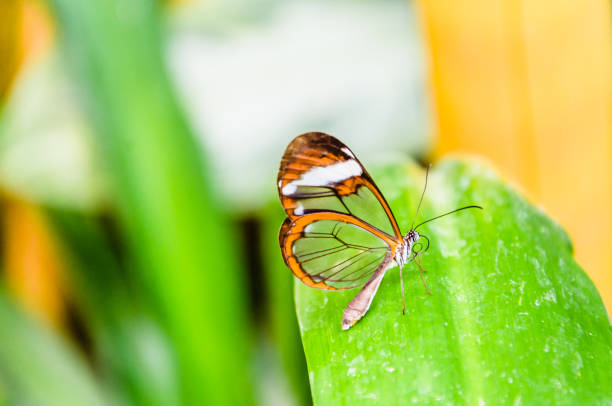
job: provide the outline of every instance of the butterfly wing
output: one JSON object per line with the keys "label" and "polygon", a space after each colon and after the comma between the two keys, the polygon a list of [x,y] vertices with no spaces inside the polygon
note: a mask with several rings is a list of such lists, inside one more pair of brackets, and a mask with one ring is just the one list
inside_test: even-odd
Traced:
{"label": "butterfly wing", "polygon": [[347,214],[335,212],[317,212],[300,216],[293,220],[287,218],[281,228],[279,238],[281,249],[285,262],[299,279],[306,284],[315,288],[335,290],[347,289],[363,285],[374,273],[394,252],[395,242],[392,237],[370,225]]}
{"label": "butterfly wing", "polygon": [[348,147],[334,137],[323,133],[312,132],[298,136],[288,146],[282,159],[278,175],[278,190],[282,205],[290,219],[306,214],[318,211],[336,211],[354,216],[401,240],[402,235],[389,206],[369,174]]}
{"label": "butterfly wing", "polygon": [[279,197],[288,216],[280,231],[279,238],[284,260],[296,276],[309,286],[324,289],[346,289],[363,285],[388,258],[393,256],[398,242],[403,237],[386,201],[368,173],[347,146],[332,136],[322,133],[308,133],[296,137],[288,146],[281,162],[278,177]]}

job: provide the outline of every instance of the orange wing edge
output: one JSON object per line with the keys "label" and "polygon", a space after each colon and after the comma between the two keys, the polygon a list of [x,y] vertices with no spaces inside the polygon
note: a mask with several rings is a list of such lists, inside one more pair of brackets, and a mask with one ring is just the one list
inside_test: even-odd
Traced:
{"label": "orange wing edge", "polygon": [[331,290],[344,290],[349,288],[336,288],[327,284],[324,281],[316,282],[302,268],[299,262],[293,254],[293,243],[300,238],[304,229],[310,224],[316,221],[327,220],[341,221],[345,223],[350,223],[358,226],[375,235],[385,242],[391,249],[393,258],[397,244],[393,237],[378,229],[352,216],[343,213],[331,212],[321,212],[311,213],[297,218],[293,220],[289,217],[285,219],[279,232],[279,241],[284,261],[298,279],[308,286],[313,288]]}

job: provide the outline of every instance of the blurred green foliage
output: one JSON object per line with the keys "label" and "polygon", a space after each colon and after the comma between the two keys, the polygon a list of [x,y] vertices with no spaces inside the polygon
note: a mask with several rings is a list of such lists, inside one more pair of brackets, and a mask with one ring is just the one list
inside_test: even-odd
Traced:
{"label": "blurred green foliage", "polygon": [[113,247],[108,230],[105,230],[100,219],[79,212],[51,209],[47,213],[58,235],[67,265],[70,288],[83,321],[93,343],[96,358],[102,366],[102,378],[112,390],[118,403],[150,405],[157,404],[180,404],[180,390],[175,368],[172,361],[172,347],[166,333],[159,328],[160,323],[159,316],[154,313],[139,287],[139,281],[132,273],[130,262],[124,265]]}
{"label": "blurred green foliage", "polygon": [[278,219],[282,217],[284,212],[278,202],[275,201],[262,210],[261,217],[263,227],[260,236],[262,243],[262,251],[266,285],[268,295],[266,315],[269,314],[271,335],[277,347],[283,364],[284,370],[296,395],[296,400],[303,405],[313,404],[308,383],[308,377],[305,359],[297,323],[293,293],[293,274],[285,267],[277,247],[279,224]]}
{"label": "blurred green foliage", "polygon": [[[132,277],[141,285],[172,344],[170,359],[175,364],[180,390],[180,402],[188,404],[248,404],[252,396],[248,368],[248,338],[244,312],[244,297],[240,275],[240,262],[235,253],[232,233],[218,210],[199,148],[177,104],[162,59],[159,5],[148,0],[84,2],[70,0],[51,1],[65,50],[80,83],[86,91],[83,97],[110,170],[122,226],[134,264],[130,269]],[[168,397],[152,401],[162,405]]]}
{"label": "blurred green foliage", "polygon": [[11,303],[6,298],[3,290],[0,295],[0,332],[0,379],[2,383],[1,392],[7,403],[14,405],[48,405],[52,406],[69,405],[104,405],[108,399],[103,397],[101,389],[85,362],[73,349],[53,333],[36,323],[29,320]]}

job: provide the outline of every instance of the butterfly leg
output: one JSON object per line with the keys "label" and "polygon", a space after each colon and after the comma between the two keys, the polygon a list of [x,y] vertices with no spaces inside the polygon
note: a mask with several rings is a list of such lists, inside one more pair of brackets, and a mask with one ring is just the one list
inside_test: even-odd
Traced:
{"label": "butterfly leg", "polygon": [[403,279],[402,270],[403,266],[401,265],[399,266],[400,278],[400,283],[402,299],[403,304],[402,315],[405,315],[406,304],[405,303],[405,297],[404,290]]}
{"label": "butterfly leg", "polygon": [[391,263],[391,257],[387,257],[360,291],[349,304],[343,313],[342,324],[342,329],[347,330],[356,324],[365,314],[367,312],[387,269]]}
{"label": "butterfly leg", "polygon": [[416,258],[415,262],[416,262],[419,268],[420,272],[420,277],[423,284],[425,288],[430,295],[433,295],[431,291],[429,289],[427,285],[423,276],[423,272],[426,272],[423,268],[420,261],[420,254],[416,254]]}
{"label": "butterfly leg", "polygon": [[[405,300],[405,296],[403,282],[403,276],[402,271],[403,265],[399,265],[400,271],[400,284],[402,297],[403,307],[402,314],[405,315],[405,307],[406,309]],[[407,261],[405,265],[415,260],[417,254],[413,254],[411,258]]]}

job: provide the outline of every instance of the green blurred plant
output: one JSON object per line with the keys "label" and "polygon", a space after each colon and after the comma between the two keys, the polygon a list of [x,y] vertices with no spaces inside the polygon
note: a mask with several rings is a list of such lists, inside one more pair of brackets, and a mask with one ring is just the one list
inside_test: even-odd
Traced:
{"label": "green blurred plant", "polygon": [[291,385],[297,401],[304,406],[312,404],[307,370],[295,312],[295,304],[293,296],[293,275],[284,266],[278,266],[279,254],[277,247],[279,224],[277,220],[284,212],[277,201],[265,207],[261,214],[263,227],[260,236],[262,243],[263,264],[265,272],[266,288],[269,298],[267,302],[266,313],[270,319],[270,333],[279,353],[284,371]]}
{"label": "green blurred plant", "polygon": [[248,336],[244,313],[245,307],[239,260],[235,255],[233,237],[224,218],[220,216],[200,150],[178,106],[162,60],[163,45],[160,37],[159,3],[147,0],[82,2],[74,0],[52,0],[51,3],[65,49],[84,91],[83,97],[95,127],[97,140],[103,148],[112,177],[114,193],[130,252],[134,257],[133,277],[136,283],[143,287],[171,342],[180,390],[180,402],[187,404],[247,404],[251,402],[251,388],[248,370]]}
{"label": "green blurred plant", "polygon": [[58,406],[77,405],[104,405],[108,401],[82,357],[78,354],[58,336],[22,314],[7,298],[3,289],[0,293],[0,328],[0,383],[0,404],[4,403],[2,398],[6,399],[7,404],[24,404]]}
{"label": "green blurred plant", "polygon": [[[407,314],[402,316],[398,269],[388,271],[367,315],[349,331],[341,331],[342,311],[358,290],[331,292],[312,289],[295,280],[296,305],[315,404],[488,404],[605,404],[612,400],[611,329],[602,301],[591,281],[573,259],[571,244],[561,228],[497,178],[490,169],[474,163],[448,159],[433,171],[420,218],[425,219],[466,204],[481,204],[485,212],[460,213],[425,225],[419,231],[431,238],[431,248],[422,258],[432,296],[427,294],[417,275],[418,269],[410,267],[405,273]],[[407,232],[421,190],[424,173],[414,165],[391,164],[373,173],[393,209],[402,231]],[[277,268],[289,273],[282,261],[274,240],[265,244],[278,256]]]}
{"label": "green blurred plant", "polygon": [[163,405],[180,403],[180,389],[172,359],[172,348],[164,331],[160,331],[158,317],[151,309],[139,288],[139,281],[129,272],[130,264],[123,264],[117,256],[107,233],[103,228],[99,219],[88,214],[58,209],[50,209],[46,212],[57,234],[66,265],[68,288],[93,343],[94,354],[106,387],[120,404]]}

